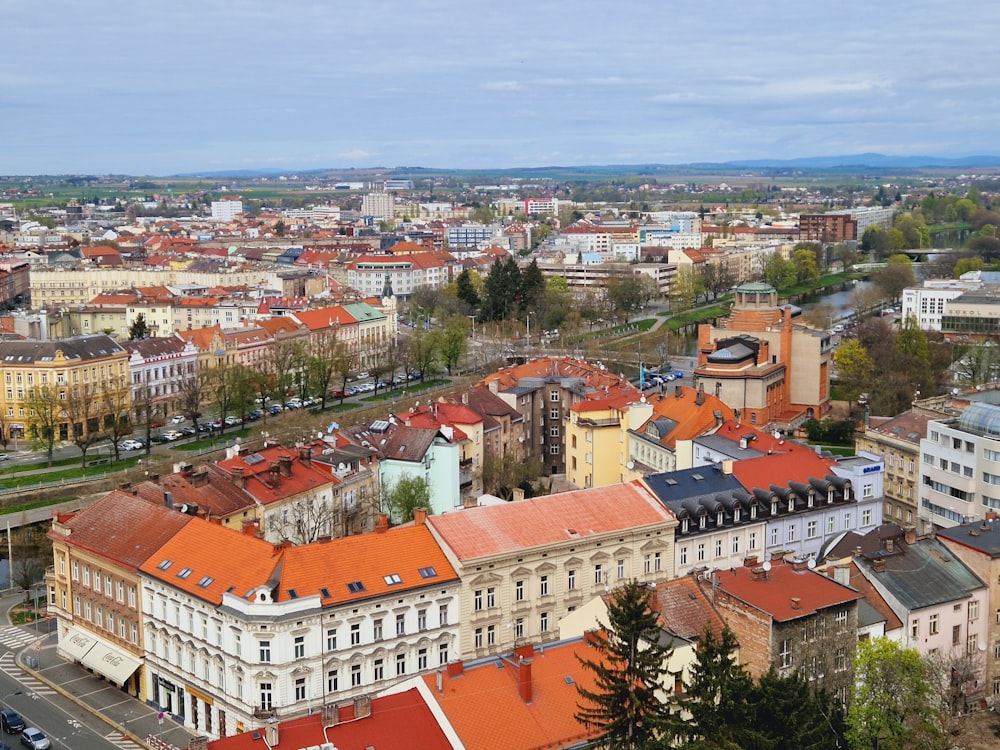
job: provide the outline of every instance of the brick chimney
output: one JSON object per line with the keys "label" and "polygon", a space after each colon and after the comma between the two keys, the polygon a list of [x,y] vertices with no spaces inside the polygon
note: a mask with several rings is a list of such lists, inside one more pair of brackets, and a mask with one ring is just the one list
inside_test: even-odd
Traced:
{"label": "brick chimney", "polygon": [[283,477],[290,478],[291,476],[291,465],[292,461],[291,456],[283,455],[279,457],[278,465],[280,473]]}
{"label": "brick chimney", "polygon": [[517,668],[518,690],[523,701],[527,704],[531,704],[533,699],[532,682],[531,666],[533,659],[529,657],[525,658],[519,656],[517,662]]}
{"label": "brick chimney", "polygon": [[279,465],[277,461],[273,461],[269,463],[268,472],[270,482],[275,485],[280,484],[281,473]]}
{"label": "brick chimney", "polygon": [[414,511],[414,524],[417,526],[421,526],[425,525],[427,513],[427,510],[424,508],[415,508]]}
{"label": "brick chimney", "polygon": [[881,558],[874,560],[873,565],[874,571],[877,573],[881,573],[885,571],[885,560]]}
{"label": "brick chimney", "polygon": [[905,530],[904,538],[907,545],[913,545],[916,541],[916,528],[909,528]]}
{"label": "brick chimney", "polygon": [[309,446],[299,446],[299,458],[300,462],[304,467],[309,468],[311,465],[311,452]]}
{"label": "brick chimney", "polygon": [[388,518],[386,514],[380,514],[378,518],[375,523],[374,529],[375,533],[386,533],[389,527]]}
{"label": "brick chimney", "polygon": [[232,469],[231,476],[231,480],[234,486],[243,489],[245,480],[244,477],[244,469],[241,467],[236,467]]}

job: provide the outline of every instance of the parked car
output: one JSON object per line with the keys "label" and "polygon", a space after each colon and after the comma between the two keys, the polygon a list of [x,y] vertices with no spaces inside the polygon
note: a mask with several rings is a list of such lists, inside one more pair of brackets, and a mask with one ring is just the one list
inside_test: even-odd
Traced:
{"label": "parked car", "polygon": [[355,379],[365,379],[371,376],[369,374],[367,371],[362,371],[357,374],[357,378]]}
{"label": "parked car", "polygon": [[259,420],[262,416],[262,412],[259,410],[255,410],[246,416],[249,421],[254,421]]}
{"label": "parked car", "polygon": [[388,388],[390,384],[386,381],[382,379],[379,379],[376,384],[377,388],[382,389]]}
{"label": "parked car", "polygon": [[161,444],[165,443],[170,442],[170,438],[169,438],[164,434],[151,435],[150,442],[154,444]]}
{"label": "parked car", "polygon": [[344,398],[347,394],[343,389],[335,388],[336,389],[331,389],[330,394],[331,398]]}
{"label": "parked car", "polygon": [[21,734],[21,744],[32,750],[49,750],[51,744],[48,738],[38,729],[34,727],[26,727]]}
{"label": "parked car", "polygon": [[684,373],[683,372],[678,370],[673,373],[674,378],[676,379],[680,379],[684,377]]}
{"label": "parked car", "polygon": [[10,459],[10,455],[7,453],[0,453],[0,461],[6,461]]}
{"label": "parked car", "polygon": [[407,378],[410,380],[416,380],[421,378],[420,372],[416,371],[412,371],[407,374]]}
{"label": "parked car", "polygon": [[302,408],[303,402],[299,397],[289,398],[285,403],[285,408],[297,409]]}
{"label": "parked car", "polygon": [[125,439],[119,445],[120,450],[128,451],[139,450],[145,447],[141,441],[134,439]]}
{"label": "parked car", "polygon": [[191,436],[196,435],[197,431],[193,426],[185,426],[178,429],[180,433],[185,436]]}
{"label": "parked car", "polygon": [[235,426],[243,423],[240,417],[231,416],[227,416],[224,421],[227,426]]}
{"label": "parked car", "polygon": [[149,425],[151,429],[156,429],[160,428],[164,426],[164,423],[161,421],[152,421]]}
{"label": "parked car", "polygon": [[268,408],[268,412],[273,415],[280,413],[284,408],[279,404],[273,404]]}
{"label": "parked car", "polygon": [[170,421],[170,423],[175,425],[183,423],[185,421],[185,417],[182,415],[175,415]]}
{"label": "parked car", "polygon": [[6,734],[16,734],[21,732],[25,727],[25,723],[22,717],[15,711],[11,709],[3,709],[0,713],[0,725]]}
{"label": "parked car", "polygon": [[170,442],[179,440],[184,436],[180,431],[176,430],[170,430],[162,434]]}

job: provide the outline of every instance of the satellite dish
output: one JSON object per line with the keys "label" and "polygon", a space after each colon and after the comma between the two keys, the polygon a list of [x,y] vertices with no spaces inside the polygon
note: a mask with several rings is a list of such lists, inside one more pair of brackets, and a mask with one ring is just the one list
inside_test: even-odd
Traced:
{"label": "satellite dish", "polygon": [[815,558],[810,557],[808,561],[807,565],[810,570],[814,569],[816,567],[816,563]]}
{"label": "satellite dish", "polygon": [[635,468],[635,462],[633,461],[629,461],[626,465],[627,469],[631,471]]}
{"label": "satellite dish", "polygon": [[771,565],[770,561],[765,561],[762,566],[762,567],[765,572],[769,572],[770,571],[772,566]]}

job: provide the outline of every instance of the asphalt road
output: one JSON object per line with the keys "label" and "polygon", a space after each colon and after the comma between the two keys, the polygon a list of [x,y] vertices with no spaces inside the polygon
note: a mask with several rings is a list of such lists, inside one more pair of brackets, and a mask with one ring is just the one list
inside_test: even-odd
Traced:
{"label": "asphalt road", "polygon": [[[53,750],[138,750],[138,746],[80,707],[60,695],[47,685],[23,673],[15,663],[15,653],[24,648],[40,647],[43,640],[55,637],[46,633],[54,623],[41,622],[40,632],[14,626],[0,626],[0,705],[20,713],[28,725],[39,728],[51,741]],[[21,748],[19,736],[5,734],[2,739],[15,750]],[[2,607],[5,612],[9,605],[20,599],[20,594],[4,596]]]}

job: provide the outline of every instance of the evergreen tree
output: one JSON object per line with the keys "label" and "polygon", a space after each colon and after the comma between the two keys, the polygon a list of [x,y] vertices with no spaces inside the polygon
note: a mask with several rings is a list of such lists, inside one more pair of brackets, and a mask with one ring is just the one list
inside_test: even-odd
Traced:
{"label": "evergreen tree", "polygon": [[532,259],[529,265],[521,275],[520,282],[520,307],[522,311],[537,310],[545,291],[546,283],[536,259]]}
{"label": "evergreen tree", "polygon": [[753,713],[752,725],[766,737],[766,747],[776,750],[835,750],[846,745],[844,715],[839,705],[824,691],[814,691],[809,681],[798,672],[783,676],[778,674],[773,668],[761,677],[751,694]]}
{"label": "evergreen tree", "polygon": [[471,273],[470,269],[464,269],[456,279],[456,297],[470,306],[471,311],[476,311],[480,304],[480,298],[473,284]]}
{"label": "evergreen tree", "polygon": [[653,747],[668,711],[658,694],[672,648],[661,643],[662,632],[654,605],[653,591],[634,579],[614,591],[608,606],[608,625],[595,636],[594,646],[598,658],[590,659],[578,658],[583,667],[593,672],[595,677],[595,688],[591,690],[578,686],[581,701],[577,705],[576,719],[586,727],[599,730],[594,742],[599,746],[626,750]]}
{"label": "evergreen tree", "polygon": [[149,336],[149,329],[144,313],[139,313],[130,325],[128,334],[130,341],[138,341],[143,340]]}
{"label": "evergreen tree", "polygon": [[736,636],[725,626],[720,636],[708,628],[700,637],[696,649],[696,661],[692,669],[686,696],[682,704],[682,712],[671,716],[670,734],[677,744],[686,748],[701,750],[745,750],[749,748],[768,747],[767,739],[754,727],[752,697],[753,683],[751,677],[736,661],[735,652],[737,645]]}

